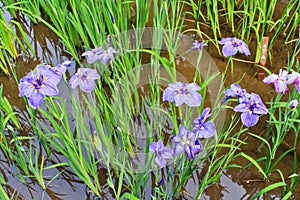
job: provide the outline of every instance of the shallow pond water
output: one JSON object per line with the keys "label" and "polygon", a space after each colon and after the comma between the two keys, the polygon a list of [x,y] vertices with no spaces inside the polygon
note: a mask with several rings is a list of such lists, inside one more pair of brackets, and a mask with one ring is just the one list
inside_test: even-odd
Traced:
{"label": "shallow pond water", "polygon": [[[35,182],[24,184],[15,176],[16,170],[4,156],[0,153],[1,165],[1,172],[9,185],[5,187],[10,195],[18,198],[16,199],[75,199],[113,199],[112,191],[107,190],[107,194],[101,198],[94,198],[93,195],[82,181],[70,170],[53,169],[45,172],[45,176],[52,177],[61,172],[49,185],[49,188],[45,191]],[[55,34],[42,25],[34,25],[27,19],[21,16],[19,19],[22,23],[30,39],[36,54],[35,56],[29,55],[23,55],[18,58],[17,67],[17,72],[22,72],[19,77],[27,73],[41,63],[46,63],[53,66],[67,59],[68,55]],[[236,169],[230,169],[225,171],[218,182],[208,187],[201,199],[221,199],[225,200],[238,199],[248,199],[258,191],[270,184],[264,182],[260,173],[254,168],[250,168],[241,172]],[[225,86],[227,86],[234,82],[239,81],[242,76],[244,76],[243,81],[240,85],[256,93],[260,94],[265,102],[270,101],[274,94],[268,91],[272,91],[272,87],[264,84],[255,77],[258,70],[255,65],[237,62],[233,73],[228,73]],[[18,95],[18,88],[12,77],[8,77],[0,74],[0,83],[4,83],[4,94],[12,104],[15,110],[20,113],[20,117],[23,127],[23,131],[19,134],[31,134],[24,102]],[[279,42],[273,48],[274,50],[273,55],[274,59],[272,65],[267,65],[273,71],[277,71],[286,64],[287,54],[286,47]],[[242,146],[243,151],[254,158],[259,156],[258,148],[261,143],[245,133],[242,137],[247,138],[247,145]],[[224,71],[226,64],[224,58],[220,57],[216,49],[210,48],[208,51],[220,71]],[[278,168],[288,177],[292,166],[292,155],[288,155],[283,161],[279,163]],[[260,134],[263,137],[266,126],[266,119],[264,116],[260,121],[258,125],[249,131]],[[280,199],[280,190],[273,190],[260,199]],[[186,191],[190,194],[196,193],[195,188],[195,182],[191,180],[186,185]],[[62,156],[57,154],[51,162],[57,163],[64,161]],[[292,199],[300,199],[300,189],[297,188]],[[234,162],[243,166],[247,164],[246,160],[241,159]],[[293,136],[286,135],[286,143],[292,142]],[[75,73],[75,67],[68,69],[69,75]],[[189,70],[182,70],[182,74],[188,76]],[[254,50],[256,44],[252,43],[249,48]],[[287,147],[283,146],[278,151],[285,151]],[[182,199],[192,199],[188,194]],[[67,92],[62,84],[60,90]],[[274,180],[278,180],[278,176],[274,173]],[[227,112],[227,116],[231,116],[232,112]],[[103,176],[107,176],[105,170],[103,170]],[[6,17],[8,21],[10,17],[7,13]],[[300,149],[297,149],[298,155],[300,155]],[[145,86],[143,93],[147,93]],[[253,56],[247,59],[253,60]],[[201,171],[200,174],[198,178],[201,179]],[[103,185],[107,188],[106,182]],[[190,24],[191,28],[195,25]],[[74,60],[72,65],[75,66]]]}

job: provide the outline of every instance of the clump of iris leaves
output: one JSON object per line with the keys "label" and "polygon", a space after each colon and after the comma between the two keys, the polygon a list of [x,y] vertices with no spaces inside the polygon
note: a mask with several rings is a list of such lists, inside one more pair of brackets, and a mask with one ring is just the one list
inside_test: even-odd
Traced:
{"label": "clump of iris leaves", "polygon": [[[133,2],[119,1],[49,1],[22,1],[15,3],[7,0],[3,2],[7,11],[14,16],[18,13],[25,15],[34,23],[43,23],[58,36],[72,58],[53,66],[42,63],[23,76],[18,78],[15,68],[9,61],[9,56],[16,57],[14,50],[8,51],[1,63],[7,63],[0,68],[7,74],[9,67],[19,87],[19,93],[27,104],[28,120],[33,133],[26,136],[20,136],[21,125],[9,101],[3,96],[1,86],[0,110],[1,148],[3,153],[12,163],[21,182],[28,183],[28,179],[34,179],[45,191],[64,170],[71,169],[86,185],[91,194],[98,197],[106,194],[109,187],[113,192],[113,199],[171,199],[186,195],[196,199],[200,198],[207,187],[219,180],[224,170],[231,168],[246,169],[252,165],[260,171],[262,180],[269,181],[269,186],[257,192],[253,199],[280,187],[282,200],[291,197],[299,181],[299,172],[297,168],[297,140],[300,127],[298,102],[300,90],[299,62],[294,59],[298,52],[298,41],[295,33],[298,29],[297,11],[300,6],[296,1],[289,1],[280,18],[276,22],[272,21],[276,4],[275,0],[270,2],[244,1],[237,3],[233,1],[210,1],[205,3],[190,1],[157,1],[137,0]],[[186,15],[192,17],[196,28],[187,31],[197,33],[196,41],[190,47],[189,51],[197,51],[200,60],[202,49],[216,46],[221,56],[223,55],[233,71],[235,67],[233,60],[243,61],[234,57],[243,54],[247,56],[254,53],[255,57],[254,63],[258,64],[263,37],[266,33],[273,32],[269,45],[270,50],[282,30],[286,36],[286,42],[294,44],[287,66],[277,73],[265,69],[269,75],[262,81],[267,84],[274,84],[275,95],[271,102],[263,102],[260,96],[249,88],[241,88],[238,83],[233,83],[218,95],[217,104],[205,108],[206,84],[196,72],[192,82],[181,82],[176,79],[176,53],[179,37],[174,32],[183,32]],[[111,38],[133,28],[145,28],[151,16],[151,26],[171,30],[163,34],[169,55],[168,59],[161,57],[158,49],[145,50],[141,49],[127,50]],[[140,66],[142,62],[142,52],[151,54],[151,67],[157,76],[149,82],[149,94],[144,96],[138,93],[138,77],[140,70],[130,75],[133,66]],[[247,145],[246,139],[240,137],[243,132],[261,141],[261,148],[262,155],[258,158],[253,158],[241,151],[241,145]],[[288,177],[275,167],[288,153],[293,155],[292,168]],[[268,115],[266,135],[255,134],[249,128],[257,124],[261,115]],[[236,113],[224,124],[216,124],[221,109],[233,109]],[[148,136],[143,142],[138,140],[136,127],[137,119],[141,120]],[[159,73],[161,64],[168,72],[170,78],[166,80],[167,86],[162,88]],[[220,21],[222,15],[228,23],[233,34],[222,35]],[[196,180],[196,194],[189,194],[184,187],[190,179]],[[15,194],[8,194],[5,189],[6,179],[1,177],[1,197],[8,199]],[[66,98],[60,96],[58,87],[59,83],[67,87],[70,95]],[[1,42],[7,46],[16,38],[1,33]],[[74,75],[68,77],[65,71],[76,62],[79,67]],[[249,49],[247,44],[251,38],[251,34],[256,36],[257,49]],[[63,169],[49,179],[44,176],[44,171],[54,169]],[[214,31],[212,36],[206,35],[202,30],[201,23],[205,23]],[[250,162],[248,166],[238,166],[233,160],[242,157]],[[293,144],[284,144],[285,134],[294,134],[295,139]],[[289,147],[283,154],[278,155],[277,149],[283,144]],[[107,176],[104,184],[99,169],[105,167]],[[53,155],[57,151],[66,158],[61,160]],[[280,180],[273,181],[271,176],[278,172]],[[197,172],[205,169],[205,174],[200,177],[196,176]],[[21,31],[25,44],[30,46],[25,34]],[[182,6],[188,6],[192,10],[185,13]],[[157,38],[154,42],[160,45],[164,42]],[[144,160],[137,159],[140,152],[144,156]],[[151,188],[151,196],[147,196],[147,188]],[[84,47],[83,53],[79,53],[79,47]],[[191,116],[195,109],[197,117]],[[238,25],[234,21],[242,19]],[[223,9],[215,10],[220,5]],[[223,79],[226,74],[221,72]]]}

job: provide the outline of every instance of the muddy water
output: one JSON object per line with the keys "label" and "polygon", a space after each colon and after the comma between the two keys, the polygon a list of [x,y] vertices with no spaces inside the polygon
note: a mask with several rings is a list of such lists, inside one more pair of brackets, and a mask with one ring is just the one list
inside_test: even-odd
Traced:
{"label": "muddy water", "polygon": [[[10,162],[1,154],[1,172],[9,185],[5,187],[11,196],[17,197],[17,199],[75,199],[93,199],[93,196],[82,182],[69,170],[65,170],[51,183],[46,191],[42,190],[38,184],[34,182],[26,185],[20,182],[18,178],[14,175],[16,171]],[[19,57],[16,66],[19,78],[34,68],[37,64],[46,63],[53,66],[69,58],[68,57],[57,37],[45,27],[41,25],[33,25],[28,19],[20,17],[20,19],[33,45],[36,55],[23,55]],[[263,181],[260,173],[253,167],[241,172],[236,169],[229,169],[225,171],[218,182],[209,186],[202,197],[202,199],[221,199],[225,200],[238,199],[247,199],[254,195],[256,192],[270,184]],[[264,102],[270,101],[274,94],[271,86],[266,85],[256,79],[256,74],[258,70],[254,65],[236,62],[233,74],[228,73],[225,85],[227,86],[234,82],[239,81],[242,76],[244,76],[243,81],[239,84],[250,92],[254,92],[260,94]],[[16,111],[20,112],[20,119],[23,125],[24,129],[30,133],[27,120],[28,115],[25,111],[25,106],[22,99],[18,95],[18,87],[12,78],[0,74],[0,83],[4,83],[4,94],[13,105]],[[273,57],[276,58],[271,65],[267,64],[272,71],[276,72],[286,64],[287,58],[287,52],[285,46],[278,42],[273,49]],[[245,153],[256,158],[263,154],[257,150],[260,142],[245,133],[242,138],[247,138],[247,144],[242,147]],[[213,47],[209,47],[208,51],[213,58],[220,71],[224,71],[227,62],[217,52]],[[288,155],[278,164],[278,168],[283,172],[286,177],[290,175],[292,164],[292,155]],[[249,131],[264,136],[267,118],[263,117],[259,122],[260,123]],[[260,199],[279,199],[280,191],[275,189]],[[256,45],[252,42],[250,45],[252,56],[248,58],[242,56],[237,58],[251,60],[255,59],[253,49],[256,49]],[[52,169],[54,170],[44,172],[46,176],[52,177],[63,169]],[[193,182],[189,182],[186,187],[187,191],[194,192],[195,187]],[[300,190],[298,186],[292,199],[300,199]],[[248,162],[242,159],[233,161],[236,163],[245,166]],[[58,156],[51,163],[63,162],[62,157]],[[286,143],[292,142],[293,136],[286,135]],[[273,174],[273,181],[279,181],[277,174]],[[284,152],[287,147],[283,145],[278,152]],[[108,192],[107,196],[102,199],[110,199],[113,197]],[[73,74],[76,68],[71,68],[68,73]],[[228,117],[233,113],[227,112]],[[194,27],[194,24],[189,24],[190,27]],[[300,155],[299,148],[296,153]],[[7,19],[11,18],[7,15]],[[103,175],[106,175],[104,170]]]}

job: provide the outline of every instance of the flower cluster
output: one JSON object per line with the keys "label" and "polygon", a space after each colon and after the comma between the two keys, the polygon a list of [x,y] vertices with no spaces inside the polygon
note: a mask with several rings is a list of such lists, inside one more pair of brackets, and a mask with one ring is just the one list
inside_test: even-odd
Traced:
{"label": "flower cluster", "polygon": [[71,65],[71,61],[66,61],[52,68],[50,65],[41,65],[37,66],[35,70],[30,72],[20,80],[19,89],[20,93],[19,94],[20,97],[25,96],[28,98],[29,104],[34,109],[38,108],[42,103],[45,96],[51,96],[58,95],[59,92],[57,86],[61,79],[63,73],[65,72],[67,67]]}
{"label": "flower cluster", "polygon": [[[246,43],[241,40],[234,37],[232,38],[228,37],[226,38],[222,38],[218,43],[222,45],[223,45],[223,47],[222,52],[224,56],[229,57],[227,56],[232,56],[238,53],[239,52],[248,56],[250,55],[250,51],[249,48]],[[199,49],[197,50],[202,50],[204,46],[207,46],[207,43],[204,41],[201,42],[196,40],[193,44],[193,45],[190,49],[190,50]]]}
{"label": "flower cluster", "polygon": [[[82,54],[82,56],[86,56],[87,58],[87,62],[91,64],[99,60],[101,60],[103,64],[106,64],[109,60],[113,60],[115,54],[118,54],[118,51],[112,47],[110,46],[106,49],[101,48],[103,47],[98,47],[87,51]],[[109,43],[110,38],[108,36],[107,40]]]}
{"label": "flower cluster", "polygon": [[239,101],[238,105],[234,107],[234,111],[237,112],[241,112],[241,120],[244,125],[248,127],[251,127],[257,124],[260,115],[262,114],[266,114],[268,113],[268,109],[266,107],[263,103],[259,95],[254,93],[249,94],[246,90],[242,88],[237,84],[232,84],[229,89],[224,92],[225,96],[226,95],[225,99],[227,99],[233,97],[238,97]]}
{"label": "flower cluster", "polygon": [[[68,60],[53,67],[49,65],[45,65],[37,66],[35,70],[28,73],[25,77],[21,78],[19,86],[20,96],[27,96],[30,106],[35,109],[39,107],[43,101],[45,96],[51,96],[58,95],[59,92],[57,86],[61,79],[62,75],[66,72],[67,68],[71,66],[71,61]],[[79,86],[81,90],[85,92],[92,92],[96,84],[95,85],[95,80],[99,79],[100,75],[98,74],[96,69],[84,68],[79,68],[69,81],[70,86],[73,89]],[[95,61],[100,60],[105,64],[110,60],[114,59],[114,55],[118,53],[114,48],[109,45],[107,49],[100,47],[95,48],[90,50],[83,53],[82,56],[87,56],[87,63],[94,63]],[[110,39],[111,38],[107,37],[107,43],[110,43]]]}
{"label": "flower cluster", "polygon": [[166,166],[167,162],[166,159],[171,159],[175,156],[181,155],[184,151],[186,155],[189,159],[194,159],[195,155],[202,151],[202,145],[200,139],[211,137],[216,133],[215,124],[211,121],[206,121],[210,114],[209,115],[210,110],[209,108],[205,108],[200,116],[197,117],[194,121],[194,126],[192,131],[183,126],[180,125],[178,134],[172,136],[171,142],[175,145],[173,149],[164,146],[162,141],[154,142],[150,144],[149,148],[150,152],[156,153],[155,161],[161,168]]}
{"label": "flower cluster", "polygon": [[[30,72],[20,80],[19,89],[19,96],[25,96],[28,98],[29,104],[32,108],[37,109],[42,103],[45,96],[53,96],[58,95],[59,92],[57,86],[61,80],[62,76],[66,71],[67,67],[71,66],[71,61],[66,61],[53,67],[49,65],[41,65],[37,66],[35,70]],[[83,68],[79,68],[77,72],[71,77],[70,81],[70,85],[73,89],[78,86],[79,86],[82,91],[86,92],[90,92],[94,89],[95,85],[94,80],[101,78],[95,69]]]}
{"label": "flower cluster", "polygon": [[265,78],[263,80],[264,83],[269,84],[273,83],[275,88],[275,91],[278,93],[284,93],[289,91],[288,86],[290,84],[294,84],[294,85],[300,95],[300,75],[299,73],[294,71],[290,74],[288,74],[288,71],[280,69],[279,73],[278,75],[274,73],[269,75]]}

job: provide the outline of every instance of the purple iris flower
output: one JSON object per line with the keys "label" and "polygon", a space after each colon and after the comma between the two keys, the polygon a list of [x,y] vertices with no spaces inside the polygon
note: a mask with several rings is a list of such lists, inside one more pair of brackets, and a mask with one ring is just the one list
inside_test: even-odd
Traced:
{"label": "purple iris flower", "polygon": [[117,52],[113,47],[109,47],[105,50],[101,47],[97,47],[99,48],[92,49],[83,53],[82,56],[87,56],[87,62],[92,64],[93,63],[99,60],[101,60],[103,64],[106,64],[109,60],[113,60],[114,58],[114,54],[118,54],[118,50]]}
{"label": "purple iris flower", "polygon": [[193,131],[195,134],[197,138],[206,138],[214,136],[214,135],[216,131],[215,124],[211,121],[204,122],[208,119],[207,118],[211,116],[210,112],[210,108],[205,108],[200,116],[197,117],[194,121],[194,126]]}
{"label": "purple iris flower", "polygon": [[175,82],[170,84],[169,84],[167,88],[164,90],[163,97],[163,101],[168,101],[177,103],[176,104],[176,106],[180,106],[182,103],[186,103],[189,106],[196,107],[200,105],[202,100],[201,94],[198,91],[200,90],[200,86],[199,86],[194,83],[187,84],[179,82]]}
{"label": "purple iris flower", "polygon": [[30,106],[35,109],[39,107],[41,104],[45,96],[53,96],[58,94],[59,92],[57,86],[61,79],[61,76],[52,71],[49,67],[49,65],[44,65],[36,67],[36,71],[32,71],[28,73],[25,77],[21,78],[19,86],[19,90],[20,92],[19,96],[26,96],[28,99]]}
{"label": "purple iris flower", "polygon": [[71,78],[69,82],[71,86],[73,89],[78,86],[79,86],[82,91],[86,92],[90,92],[94,89],[95,85],[95,80],[100,78],[99,73],[98,75],[97,70],[88,68],[79,68],[77,72]]}
{"label": "purple iris flower", "polygon": [[162,168],[165,167],[167,163],[166,159],[172,159],[173,157],[173,150],[171,148],[167,147],[166,148],[161,140],[157,141],[159,142],[152,142],[149,147],[149,150],[154,153],[155,153],[156,157],[155,158],[156,165],[157,163],[161,169]]}
{"label": "purple iris flower", "polygon": [[87,51],[82,54],[82,56],[87,56],[87,62],[91,64],[97,61],[98,60],[102,59],[99,56],[105,51],[101,48],[103,47],[98,47]]}
{"label": "purple iris flower", "polygon": [[246,56],[250,55],[250,51],[246,43],[241,40],[238,39],[234,37],[235,38],[231,38],[227,37],[228,38],[223,38],[219,41],[219,45],[220,44],[224,45],[222,51],[223,55],[226,56],[230,56],[234,55],[238,52],[239,52],[246,55]]}
{"label": "purple iris flower", "polygon": [[247,90],[242,88],[237,84],[235,83],[231,85],[230,88],[225,91],[224,92],[225,96],[226,94],[226,101],[229,98],[233,97],[237,97],[239,98],[239,102],[243,102],[245,100],[250,97],[250,94],[245,91]]}
{"label": "purple iris flower", "polygon": [[195,40],[194,44],[193,42],[193,47],[190,48],[190,50],[196,49],[201,50],[202,50],[203,47],[208,45],[207,44],[205,41],[200,42],[200,41]]}
{"label": "purple iris flower", "polygon": [[191,131],[182,126],[179,127],[179,132],[178,134],[173,136],[171,140],[171,142],[175,143],[174,155],[180,155],[184,150],[189,159],[193,159],[195,155],[201,151],[202,150],[202,146],[196,135]]}
{"label": "purple iris flower", "polygon": [[260,96],[254,93],[251,93],[250,96],[249,100],[247,100],[241,103],[234,108],[234,111],[237,112],[242,112],[241,117],[242,122],[245,126],[250,127],[254,126],[258,121],[259,119],[259,115],[262,114],[267,114],[268,110],[261,100]]}
{"label": "purple iris flower", "polygon": [[284,93],[288,91],[289,91],[287,85],[288,83],[289,85],[288,78],[288,71],[280,69],[279,74],[273,74],[269,75],[263,79],[263,82],[267,84],[274,83],[275,91],[278,93]]}
{"label": "purple iris flower", "polygon": [[99,56],[99,59],[101,59],[103,64],[106,64],[109,60],[113,60],[114,58],[114,54],[118,54],[118,50],[117,52],[113,47],[108,47],[107,49],[102,52]]}
{"label": "purple iris flower", "polygon": [[292,110],[294,110],[298,105],[298,100],[297,99],[293,99],[292,101],[291,99],[289,106],[291,109]]}
{"label": "purple iris flower", "polygon": [[300,95],[300,74],[298,72],[294,72],[294,70],[291,74],[287,75],[287,84],[294,84],[296,89],[297,89],[297,90]]}
{"label": "purple iris flower", "polygon": [[61,75],[65,73],[67,69],[67,67],[70,67],[71,65],[71,61],[67,60],[68,61],[64,61],[64,62],[57,65],[51,68],[53,71],[59,75]]}

